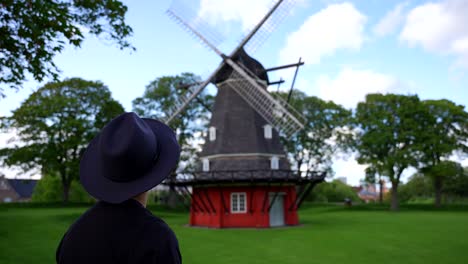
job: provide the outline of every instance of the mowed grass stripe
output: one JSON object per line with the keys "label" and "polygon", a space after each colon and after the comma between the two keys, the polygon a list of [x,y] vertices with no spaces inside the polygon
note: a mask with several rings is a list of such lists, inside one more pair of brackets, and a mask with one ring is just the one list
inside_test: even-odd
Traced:
{"label": "mowed grass stripe", "polygon": [[[185,227],[189,214],[164,211],[152,211],[157,215],[163,217],[174,230],[179,239],[184,262],[197,264],[214,263],[269,263],[315,263],[319,264],[332,263],[468,263],[468,211],[415,211],[407,210],[397,213],[384,211],[348,210],[338,207],[313,207],[306,208],[300,212],[302,226],[297,227],[266,229],[210,229]],[[0,263],[6,264],[15,263],[53,263],[56,246],[69,225],[83,212],[86,208],[9,208],[0,210]]]}

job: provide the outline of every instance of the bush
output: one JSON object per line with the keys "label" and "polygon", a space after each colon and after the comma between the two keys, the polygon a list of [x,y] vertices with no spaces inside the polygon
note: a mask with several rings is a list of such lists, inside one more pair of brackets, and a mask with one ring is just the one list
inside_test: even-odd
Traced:
{"label": "bush", "polygon": [[[42,177],[38,182],[33,192],[31,201],[41,203],[54,203],[63,201],[63,189],[61,181],[58,176],[53,176],[47,175]],[[87,203],[95,201],[84,189],[80,182],[77,180],[73,180],[70,187],[69,198],[69,202],[78,203]]]}
{"label": "bush", "polygon": [[63,200],[63,193],[61,181],[58,177],[46,175],[41,178],[37,183],[34,189],[31,200],[33,202],[38,202],[42,203],[47,202],[59,202]]}
{"label": "bush", "polygon": [[335,180],[331,182],[323,182],[317,185],[306,200],[317,202],[343,202],[347,198],[348,198],[355,202],[360,201],[358,196],[351,186],[349,186],[338,180]]}
{"label": "bush", "polygon": [[398,191],[399,198],[400,202],[405,203],[405,202],[412,203],[423,201],[428,201],[433,200],[434,193],[434,189],[431,180],[423,175],[418,173],[411,176],[408,182],[399,186]]}
{"label": "bush", "polygon": [[78,180],[73,180],[70,187],[69,200],[70,202],[77,203],[88,203],[93,202],[96,200],[94,198],[89,195],[81,184]]}

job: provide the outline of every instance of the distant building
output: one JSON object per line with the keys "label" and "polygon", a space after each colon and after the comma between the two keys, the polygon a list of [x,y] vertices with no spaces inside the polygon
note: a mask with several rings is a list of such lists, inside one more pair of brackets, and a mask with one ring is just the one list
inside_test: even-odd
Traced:
{"label": "distant building", "polygon": [[[353,187],[360,199],[367,203],[371,202],[375,202],[379,201],[379,199],[380,193],[378,188],[379,188],[376,184],[372,184],[363,182],[360,186],[356,187]],[[383,186],[383,194],[387,193],[389,191],[387,187],[386,188],[385,183],[381,186]]]}
{"label": "distant building", "polygon": [[0,175],[0,203],[21,202],[30,201],[32,194],[38,180],[22,179],[9,179],[4,177],[4,175]]}

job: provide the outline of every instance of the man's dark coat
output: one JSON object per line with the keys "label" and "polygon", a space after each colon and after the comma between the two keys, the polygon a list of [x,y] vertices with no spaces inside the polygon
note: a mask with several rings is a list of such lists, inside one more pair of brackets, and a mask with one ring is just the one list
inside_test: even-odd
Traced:
{"label": "man's dark coat", "polygon": [[64,264],[85,264],[97,263],[101,264],[110,263],[116,264],[123,263],[145,263],[176,264],[181,263],[181,256],[179,251],[178,242],[173,232],[164,221],[152,214],[136,200],[131,199],[119,204],[114,204],[103,202],[99,202],[78,219],[70,228],[64,236],[57,249],[56,254],[57,263]]}

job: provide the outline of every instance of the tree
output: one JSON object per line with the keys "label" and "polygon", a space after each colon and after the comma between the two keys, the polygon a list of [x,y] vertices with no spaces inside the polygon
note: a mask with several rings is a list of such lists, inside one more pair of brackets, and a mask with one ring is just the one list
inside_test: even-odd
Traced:
{"label": "tree", "polygon": [[372,184],[378,184],[379,186],[379,203],[383,203],[383,199],[384,193],[383,193],[385,181],[383,178],[385,177],[385,172],[383,171],[378,172],[376,168],[370,166],[365,169],[365,177],[364,181],[367,183]]}
{"label": "tree", "polygon": [[16,134],[16,143],[14,147],[0,149],[0,157],[7,166],[17,166],[26,171],[34,169],[40,169],[43,175],[51,175],[56,174],[60,179],[63,189],[63,201],[68,202],[70,186],[73,180],[78,178],[80,157],[90,141],[102,127],[106,123],[116,116],[124,111],[123,107],[111,98],[111,94],[109,90],[103,83],[83,80],[78,78],[74,78],[55,83],[48,83],[29,96],[18,109],[14,110],[12,116],[2,118],[1,126],[3,130],[8,130]]}
{"label": "tree", "polygon": [[447,198],[467,198],[468,196],[468,167],[465,167],[462,174],[458,173],[453,177],[448,177],[450,178],[445,179],[444,183],[443,192],[448,196],[450,196]]}
{"label": "tree", "polygon": [[55,202],[59,202],[63,200],[63,193],[61,181],[59,177],[57,177],[46,175],[42,175],[42,177],[37,183],[34,189],[31,199],[32,202],[48,203]]}
{"label": "tree", "polygon": [[[180,113],[168,125],[176,132],[179,144],[181,147],[181,154],[179,166],[179,170],[192,170],[196,169],[196,161],[195,157],[201,143],[202,132],[205,131],[209,120],[209,111],[213,103],[213,97],[202,91],[196,99],[189,103],[185,110]],[[133,110],[141,116],[158,119],[162,119],[167,117],[167,113],[176,105],[177,99],[189,91],[187,89],[190,84],[195,84],[201,80],[199,77],[191,73],[183,73],[179,75],[159,77],[146,86],[144,94],[133,101]],[[171,193],[169,201],[170,206],[175,206],[175,189],[171,186]]]}
{"label": "tree", "polygon": [[406,202],[418,200],[422,199],[426,200],[434,198],[433,197],[434,190],[430,179],[423,174],[419,173],[415,173],[409,178],[408,182],[399,187],[399,197],[401,202]]}
{"label": "tree", "polygon": [[[303,92],[296,91],[292,94],[291,101],[291,105],[305,117],[305,128],[291,137],[282,137],[282,142],[298,170],[304,165],[311,170],[327,172],[330,175],[332,171],[331,167],[332,163],[332,158],[338,151],[347,149],[352,135],[351,130],[351,112],[338,105],[331,101],[326,101],[314,96],[306,96]],[[288,94],[282,93],[278,95],[285,98]]]}
{"label": "tree", "polygon": [[421,171],[425,176],[429,177],[432,181],[435,193],[435,207],[440,207],[441,206],[443,187],[445,181],[451,178],[459,177],[464,174],[463,167],[459,163],[451,161],[446,160],[444,161],[439,161],[437,164],[422,168]]}
{"label": "tree", "polygon": [[[67,43],[72,46],[79,47],[84,39],[83,31],[88,31],[92,35],[100,36],[115,41],[120,48],[133,48],[126,38],[132,36],[132,28],[125,23],[127,8],[122,2],[115,0],[104,0],[100,1],[88,0],[76,0],[72,1],[60,0],[37,1],[31,0],[5,0],[0,3],[0,55],[0,84],[6,84],[13,88],[19,88],[25,79],[25,75],[29,72],[36,80],[41,81],[46,77],[50,76],[57,80],[59,71],[53,60],[54,55],[61,52]],[[3,89],[0,85],[0,96],[4,96]]]}
{"label": "tree", "polygon": [[[59,202],[63,200],[63,189],[60,178],[56,175],[43,175],[36,185],[33,192],[31,201],[34,202],[48,203],[55,202]],[[70,190],[69,201],[77,203],[92,202],[93,198],[87,193],[77,179],[73,179],[70,186]]]}
{"label": "tree", "polygon": [[460,165],[447,160],[457,151],[464,153],[468,153],[468,114],[464,109],[464,105],[458,105],[448,100],[442,100],[427,100],[421,102],[424,115],[422,115],[419,123],[423,126],[421,133],[418,137],[420,148],[420,166],[423,173],[432,179],[434,185],[435,195],[435,206],[440,208],[444,179],[445,177],[458,175],[462,169]]}
{"label": "tree", "polygon": [[420,128],[417,117],[421,115],[419,98],[416,96],[410,96],[390,94],[385,95],[379,94],[368,94],[366,98],[365,102],[360,102],[357,107],[355,115],[355,122],[358,127],[357,138],[354,146],[358,154],[357,161],[361,164],[366,164],[373,168],[375,171],[388,177],[392,185],[391,198],[391,210],[398,210],[399,206],[398,197],[398,186],[400,182],[400,178],[404,170],[409,167],[417,165],[416,152],[416,138],[420,132]]}
{"label": "tree", "polygon": [[329,182],[324,182],[315,187],[314,192],[311,193],[307,199],[311,201],[320,202],[344,202],[346,198],[350,199],[355,202],[360,201],[359,197],[352,187],[338,180],[336,180]]}

